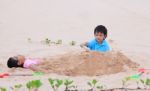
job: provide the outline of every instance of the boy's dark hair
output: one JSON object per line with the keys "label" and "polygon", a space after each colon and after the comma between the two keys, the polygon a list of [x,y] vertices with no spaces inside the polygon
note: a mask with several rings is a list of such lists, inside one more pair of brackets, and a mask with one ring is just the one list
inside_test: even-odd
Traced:
{"label": "boy's dark hair", "polygon": [[18,65],[18,60],[12,57],[10,57],[7,62],[7,66],[10,68],[15,67],[20,67],[22,66]]}
{"label": "boy's dark hair", "polygon": [[106,27],[102,25],[98,25],[94,30],[94,34],[100,32],[104,34],[106,38],[107,36],[107,31]]}

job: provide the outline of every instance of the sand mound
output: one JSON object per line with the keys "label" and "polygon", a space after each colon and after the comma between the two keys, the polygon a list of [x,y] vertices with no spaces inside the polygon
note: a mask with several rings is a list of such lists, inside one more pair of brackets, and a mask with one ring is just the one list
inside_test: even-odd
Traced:
{"label": "sand mound", "polygon": [[106,53],[92,52],[82,52],[80,53],[70,53],[63,55],[48,59],[43,66],[40,66],[43,68],[48,70],[49,72],[54,73],[66,75],[73,76],[82,75],[95,76],[107,74],[120,73],[118,72],[126,71],[126,70],[131,68],[131,69],[139,67],[137,66],[139,65],[133,62],[127,57],[121,53],[119,52],[110,52]]}

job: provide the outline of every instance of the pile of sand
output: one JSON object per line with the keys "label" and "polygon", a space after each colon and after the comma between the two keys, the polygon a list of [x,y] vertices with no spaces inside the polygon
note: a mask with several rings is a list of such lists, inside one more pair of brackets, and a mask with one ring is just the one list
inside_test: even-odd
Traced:
{"label": "pile of sand", "polygon": [[138,64],[133,62],[127,57],[121,53],[119,52],[110,52],[106,53],[94,52],[83,52],[79,53],[70,53],[63,55],[62,55],[48,59],[45,63],[45,64],[41,66],[43,68],[47,70],[51,73],[55,73],[64,75],[75,76],[85,75],[92,76],[96,76],[100,75],[109,74],[117,73],[125,71],[129,69],[137,68],[138,66]]}

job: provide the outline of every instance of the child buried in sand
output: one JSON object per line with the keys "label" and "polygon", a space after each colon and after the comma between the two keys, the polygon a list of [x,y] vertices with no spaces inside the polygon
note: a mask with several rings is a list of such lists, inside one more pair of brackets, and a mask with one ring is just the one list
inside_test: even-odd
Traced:
{"label": "child buried in sand", "polygon": [[43,64],[42,60],[27,58],[26,58],[22,55],[16,55],[18,56],[11,57],[8,59],[7,64],[7,65],[9,68],[16,67],[16,68],[19,67],[30,69],[37,72],[42,72],[47,73],[47,71],[39,67],[38,65],[42,65]]}
{"label": "child buried in sand", "polygon": [[110,50],[110,48],[108,44],[105,39],[106,39],[107,35],[107,31],[106,27],[102,25],[99,25],[95,28],[94,33],[95,38],[92,40],[88,42],[86,42],[80,45],[80,46],[86,50],[87,51],[91,50],[96,51],[102,52],[106,52]]}

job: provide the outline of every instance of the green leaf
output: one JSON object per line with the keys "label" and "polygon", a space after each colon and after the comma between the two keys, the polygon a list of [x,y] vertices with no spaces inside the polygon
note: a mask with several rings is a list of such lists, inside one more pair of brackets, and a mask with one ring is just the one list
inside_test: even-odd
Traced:
{"label": "green leaf", "polygon": [[13,86],[16,88],[21,88],[23,86],[20,84]]}
{"label": "green leaf", "polygon": [[103,86],[97,86],[97,89],[103,89]]}
{"label": "green leaf", "polygon": [[34,80],[34,84],[35,88],[40,88],[38,87],[42,86],[42,82],[39,80]]}
{"label": "green leaf", "polygon": [[56,80],[49,78],[48,80],[52,88],[54,88],[54,81]]}
{"label": "green leaf", "polygon": [[31,80],[33,81],[29,81],[26,85],[26,86],[29,90],[35,88],[39,88],[42,84],[40,80]]}
{"label": "green leaf", "polygon": [[69,85],[73,83],[73,80],[69,81],[68,82]]}
{"label": "green leaf", "polygon": [[69,84],[69,80],[67,78],[64,83],[64,85],[68,86]]}
{"label": "green leaf", "polygon": [[30,80],[26,85],[26,86],[28,89],[32,89],[32,82]]}
{"label": "green leaf", "polygon": [[129,77],[125,77],[125,81],[127,81],[131,80],[131,79],[130,75]]}
{"label": "green leaf", "polygon": [[45,40],[46,45],[47,44],[50,44],[51,40],[50,41],[47,37]]}
{"label": "green leaf", "polygon": [[89,81],[87,84],[91,87],[92,87],[92,85]]}
{"label": "green leaf", "polygon": [[92,82],[93,85],[96,85],[97,81],[96,79],[93,79]]}
{"label": "green leaf", "polygon": [[67,88],[71,87],[70,86],[73,82],[73,80],[67,80],[69,79],[65,80],[64,84],[66,87]]}
{"label": "green leaf", "polygon": [[146,85],[150,85],[150,79],[148,77],[146,80]]}
{"label": "green leaf", "polygon": [[62,44],[62,40],[57,40],[56,44]]}
{"label": "green leaf", "polygon": [[59,87],[63,84],[63,80],[56,79],[58,80],[56,80],[57,82],[56,86]]}
{"label": "green leaf", "polygon": [[72,46],[76,45],[76,42],[75,41],[71,41],[70,44]]}
{"label": "green leaf", "polygon": [[55,80],[54,80],[50,78],[48,79],[50,84],[53,85]]}
{"label": "green leaf", "polygon": [[2,87],[3,88],[0,88],[1,91],[7,91],[7,89]]}
{"label": "green leaf", "polygon": [[140,81],[143,85],[145,82],[145,81],[141,79],[140,80]]}

